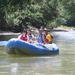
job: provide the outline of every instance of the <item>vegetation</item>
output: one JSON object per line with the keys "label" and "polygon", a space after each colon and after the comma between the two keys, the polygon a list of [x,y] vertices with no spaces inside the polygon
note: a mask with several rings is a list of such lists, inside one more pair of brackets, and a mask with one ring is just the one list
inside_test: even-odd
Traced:
{"label": "vegetation", "polygon": [[75,0],[0,0],[0,30],[9,30],[19,32],[29,25],[32,26],[39,28],[42,26],[45,27],[53,27],[51,28],[58,26],[62,24],[65,25],[70,26],[74,26],[75,24]]}

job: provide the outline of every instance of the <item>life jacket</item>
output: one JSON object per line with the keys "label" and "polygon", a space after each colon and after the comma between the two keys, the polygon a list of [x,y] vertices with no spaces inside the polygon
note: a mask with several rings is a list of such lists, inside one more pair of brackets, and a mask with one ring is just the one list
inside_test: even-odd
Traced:
{"label": "life jacket", "polygon": [[20,38],[22,40],[27,41],[28,40],[27,35],[26,37],[24,33],[23,33]]}
{"label": "life jacket", "polygon": [[46,43],[52,42],[53,40],[53,38],[51,34],[47,34],[45,38]]}

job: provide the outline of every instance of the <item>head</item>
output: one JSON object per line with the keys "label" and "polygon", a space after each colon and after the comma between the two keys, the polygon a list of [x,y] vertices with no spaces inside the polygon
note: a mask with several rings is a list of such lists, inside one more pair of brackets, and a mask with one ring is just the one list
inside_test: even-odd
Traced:
{"label": "head", "polygon": [[27,30],[24,29],[23,32],[26,36],[27,34]]}
{"label": "head", "polygon": [[27,30],[27,34],[30,35],[31,34],[31,30]]}
{"label": "head", "polygon": [[44,31],[44,34],[48,34],[48,30],[46,28],[42,31]]}
{"label": "head", "polygon": [[40,34],[44,31],[41,29],[37,30],[39,31],[39,35]]}
{"label": "head", "polygon": [[34,31],[37,32],[35,33],[39,35],[40,34],[40,30],[38,29]]}

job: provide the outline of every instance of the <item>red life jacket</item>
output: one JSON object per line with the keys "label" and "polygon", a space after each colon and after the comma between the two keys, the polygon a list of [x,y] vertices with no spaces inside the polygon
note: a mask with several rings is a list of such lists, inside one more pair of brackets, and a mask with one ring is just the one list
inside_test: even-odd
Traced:
{"label": "red life jacket", "polygon": [[27,41],[28,40],[27,36],[23,35],[25,34],[23,33],[20,38],[22,40]]}

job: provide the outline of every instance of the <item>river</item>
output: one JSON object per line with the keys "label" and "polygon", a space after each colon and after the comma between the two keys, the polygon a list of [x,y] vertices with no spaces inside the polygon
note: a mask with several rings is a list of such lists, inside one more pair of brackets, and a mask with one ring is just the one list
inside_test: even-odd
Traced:
{"label": "river", "polygon": [[59,54],[54,56],[44,56],[38,57],[40,56],[36,57],[32,57],[18,56],[11,56],[6,53],[4,47],[0,47],[0,75],[75,75],[75,31],[70,31],[68,32],[55,32],[53,33],[54,37],[54,41],[60,49]]}

